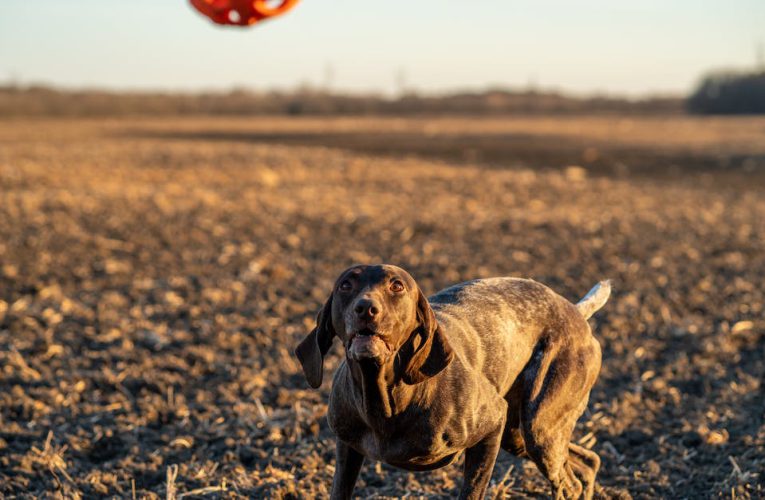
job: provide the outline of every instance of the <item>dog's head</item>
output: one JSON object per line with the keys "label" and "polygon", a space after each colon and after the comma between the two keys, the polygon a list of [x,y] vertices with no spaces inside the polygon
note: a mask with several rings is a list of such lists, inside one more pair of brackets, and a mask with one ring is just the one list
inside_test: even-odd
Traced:
{"label": "dog's head", "polygon": [[336,335],[342,342],[349,362],[372,363],[381,366],[391,362],[407,384],[419,383],[443,370],[453,358],[452,350],[440,329],[427,299],[413,278],[401,268],[390,265],[363,265],[349,268],[339,276],[327,301],[317,317],[317,325],[296,349],[296,354],[302,365],[307,380],[312,387],[319,387],[323,377],[323,360]]}

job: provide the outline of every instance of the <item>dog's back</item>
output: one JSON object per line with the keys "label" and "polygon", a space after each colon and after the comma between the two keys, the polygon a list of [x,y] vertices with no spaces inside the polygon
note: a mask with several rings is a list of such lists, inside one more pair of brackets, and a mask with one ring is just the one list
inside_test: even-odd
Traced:
{"label": "dog's back", "polygon": [[[515,379],[531,357],[539,341],[554,342],[568,334],[589,342],[591,333],[582,310],[541,283],[528,279],[501,277],[473,280],[454,285],[439,292],[428,299],[457,356],[461,358],[462,363],[486,375],[501,394],[507,392]],[[607,290],[599,290],[595,297],[604,303],[608,295]],[[594,304],[585,297],[586,310],[595,309]]]}

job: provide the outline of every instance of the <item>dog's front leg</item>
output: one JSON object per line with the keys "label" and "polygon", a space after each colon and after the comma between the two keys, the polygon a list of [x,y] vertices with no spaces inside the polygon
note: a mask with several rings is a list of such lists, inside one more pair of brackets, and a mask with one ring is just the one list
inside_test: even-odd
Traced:
{"label": "dog's front leg", "polygon": [[364,456],[349,446],[338,439],[336,446],[336,461],[331,494],[331,500],[341,500],[350,499],[364,459]]}
{"label": "dog's front leg", "polygon": [[495,428],[473,447],[467,449],[465,453],[463,485],[459,499],[482,500],[486,493],[500,447],[506,419],[506,415],[503,411],[500,423]]}

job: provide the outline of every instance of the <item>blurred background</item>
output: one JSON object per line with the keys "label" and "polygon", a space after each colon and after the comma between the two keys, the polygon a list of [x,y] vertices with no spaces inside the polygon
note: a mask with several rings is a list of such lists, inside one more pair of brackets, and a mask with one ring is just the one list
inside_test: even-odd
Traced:
{"label": "blurred background", "polygon": [[[597,495],[602,498],[765,498],[765,196],[765,5],[762,1],[707,2],[503,1],[305,0],[282,16],[245,29],[217,27],[184,1],[4,0],[0,12],[0,496],[274,498],[326,498],[332,475],[335,443],[324,418],[330,384],[309,391],[291,349],[308,333],[339,272],[354,263],[389,262],[408,268],[428,294],[461,280],[501,275],[533,277],[575,302],[599,279],[614,279],[614,296],[590,323],[604,350],[603,369],[574,438],[603,458]],[[361,497],[455,497],[460,463],[432,473],[410,473],[368,462],[356,490]],[[494,498],[541,498],[550,492],[533,465],[501,453],[490,488]],[[336,344],[325,363],[330,374],[344,358]]]}
{"label": "blurred background", "polygon": [[743,113],[763,112],[762,81],[765,68],[765,7],[761,2],[741,0],[729,5],[716,2],[609,2],[594,0],[576,3],[487,0],[467,8],[464,2],[425,0],[413,5],[404,1],[306,2],[276,23],[263,22],[257,29],[235,29],[217,26],[203,19],[187,2],[138,0],[120,3],[79,0],[72,2],[7,0],[0,18],[0,81],[4,82],[0,111],[5,114],[91,115],[113,113],[212,113],[221,114],[280,113],[531,112],[599,110],[660,112]]}

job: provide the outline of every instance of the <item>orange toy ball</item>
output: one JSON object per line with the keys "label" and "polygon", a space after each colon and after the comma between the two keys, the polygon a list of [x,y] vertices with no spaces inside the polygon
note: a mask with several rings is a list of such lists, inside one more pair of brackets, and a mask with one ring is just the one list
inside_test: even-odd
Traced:
{"label": "orange toy ball", "polygon": [[248,26],[265,19],[283,14],[296,5],[299,0],[283,0],[279,1],[259,0],[189,0],[193,7],[216,23],[226,25]]}

